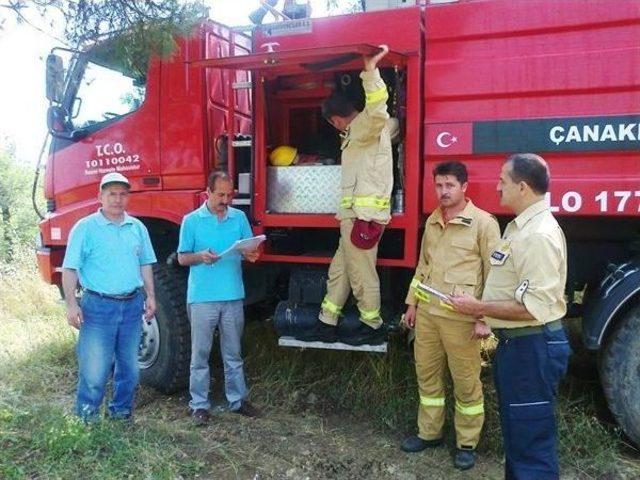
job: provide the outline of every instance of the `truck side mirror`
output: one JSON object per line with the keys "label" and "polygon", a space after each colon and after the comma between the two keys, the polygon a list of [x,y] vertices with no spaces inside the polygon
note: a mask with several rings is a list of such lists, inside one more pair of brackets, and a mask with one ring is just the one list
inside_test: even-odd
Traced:
{"label": "truck side mirror", "polygon": [[53,54],[48,54],[46,62],[46,96],[49,101],[56,103],[61,103],[62,101],[64,78],[64,70],[63,61],[60,56]]}
{"label": "truck side mirror", "polygon": [[54,105],[48,108],[47,115],[47,124],[49,132],[53,137],[74,141],[79,141],[86,137],[89,133],[84,130],[74,130],[70,124],[68,112],[64,108]]}
{"label": "truck side mirror", "polygon": [[52,134],[56,134],[63,133],[68,131],[68,124],[67,113],[63,107],[53,105],[49,107],[47,111],[47,125],[49,130]]}

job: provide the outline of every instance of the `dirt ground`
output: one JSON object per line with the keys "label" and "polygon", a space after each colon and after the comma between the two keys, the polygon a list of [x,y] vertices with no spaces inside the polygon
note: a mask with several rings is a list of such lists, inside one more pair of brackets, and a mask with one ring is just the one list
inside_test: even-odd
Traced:
{"label": "dirt ground", "polygon": [[172,429],[177,422],[185,425],[182,429],[185,435],[196,435],[197,441],[185,442],[188,446],[183,455],[195,456],[204,463],[204,473],[197,478],[234,479],[372,479],[396,479],[407,480],[430,479],[502,479],[502,465],[494,459],[479,457],[476,467],[468,472],[460,472],[452,466],[452,445],[410,455],[399,450],[400,436],[374,429],[363,420],[355,420],[338,413],[322,416],[316,413],[271,411],[263,407],[261,418],[250,419],[218,409],[207,427],[193,427],[186,413],[187,395],[165,397],[145,388],[141,393],[138,409],[138,417],[142,422],[146,416],[156,417],[160,414],[165,422],[170,422]]}

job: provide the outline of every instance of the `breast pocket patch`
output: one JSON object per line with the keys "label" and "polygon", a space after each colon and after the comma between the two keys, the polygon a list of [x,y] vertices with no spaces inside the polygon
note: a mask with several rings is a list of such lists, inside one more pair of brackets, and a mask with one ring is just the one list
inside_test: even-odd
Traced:
{"label": "breast pocket patch", "polygon": [[490,264],[496,266],[500,266],[504,264],[510,254],[510,251],[506,249],[496,249],[491,253],[490,260]]}

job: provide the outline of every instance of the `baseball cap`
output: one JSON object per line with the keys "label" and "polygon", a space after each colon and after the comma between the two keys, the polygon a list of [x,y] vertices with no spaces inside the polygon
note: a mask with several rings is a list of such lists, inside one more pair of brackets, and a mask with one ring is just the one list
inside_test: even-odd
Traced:
{"label": "baseball cap", "polygon": [[106,185],[113,183],[117,183],[127,185],[125,186],[130,187],[130,184],[127,178],[123,175],[117,172],[112,172],[104,175],[100,182],[100,187],[101,191]]}
{"label": "baseball cap", "polygon": [[350,237],[352,244],[358,248],[367,250],[373,248],[379,240],[384,230],[384,226],[376,222],[372,221],[368,222],[360,219],[356,219],[353,226]]}

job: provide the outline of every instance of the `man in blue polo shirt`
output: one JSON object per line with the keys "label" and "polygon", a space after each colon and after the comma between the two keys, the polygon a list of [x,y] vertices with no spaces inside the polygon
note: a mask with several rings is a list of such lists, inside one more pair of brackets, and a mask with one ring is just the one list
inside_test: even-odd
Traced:
{"label": "man in blue polo shirt", "polygon": [[[68,324],[80,330],[77,346],[77,354],[79,367],[76,412],[84,421],[91,422],[99,420],[107,381],[113,369],[113,396],[108,408],[110,417],[116,419],[130,419],[133,411],[133,403],[139,377],[138,354],[142,325],[142,315],[148,320],[155,314],[155,301],[152,266],[156,259],[146,227],[140,221],[126,214],[130,186],[129,181],[121,173],[105,174],[100,183],[99,200],[102,206],[97,212],[78,221],[71,230],[63,264],[62,280],[65,297]],[[76,299],[78,281],[84,290],[79,306]]]}
{"label": "man in blue polo shirt", "polygon": [[241,351],[241,340],[244,324],[243,300],[245,296],[241,264],[242,258],[254,262],[258,256],[258,250],[241,254],[234,250],[222,256],[218,255],[239,240],[252,237],[252,232],[244,212],[230,206],[233,195],[233,185],[227,174],[216,170],[209,176],[207,192],[210,197],[202,206],[184,217],[181,227],[178,250],[178,260],[181,265],[190,267],[187,297],[191,330],[192,352],[190,370],[190,410],[195,423],[201,427],[209,421],[209,386],[210,382],[209,359],[215,328],[219,328],[221,354],[223,359],[225,379],[225,391],[230,411],[248,416],[257,416],[257,411],[246,399],[248,392],[245,381]]}

